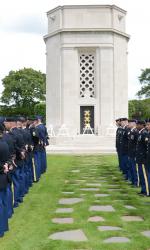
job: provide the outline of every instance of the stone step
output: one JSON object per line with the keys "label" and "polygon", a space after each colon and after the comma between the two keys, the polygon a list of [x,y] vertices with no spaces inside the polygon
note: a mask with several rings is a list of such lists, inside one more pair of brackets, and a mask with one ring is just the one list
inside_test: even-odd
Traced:
{"label": "stone step", "polygon": [[84,136],[78,135],[80,136],[72,137],[56,137],[50,138],[50,144],[53,145],[71,145],[69,146],[82,145],[86,146],[93,145],[98,146],[111,145],[115,146],[115,139],[114,137],[110,137],[87,135],[82,135]]}
{"label": "stone step", "polygon": [[73,146],[75,147],[65,146],[60,146],[56,145],[58,146],[51,145],[53,146],[48,146],[47,149],[47,153],[50,154],[116,154],[115,148],[111,147],[110,148],[108,147],[91,147],[93,146],[85,147],[81,147]]}

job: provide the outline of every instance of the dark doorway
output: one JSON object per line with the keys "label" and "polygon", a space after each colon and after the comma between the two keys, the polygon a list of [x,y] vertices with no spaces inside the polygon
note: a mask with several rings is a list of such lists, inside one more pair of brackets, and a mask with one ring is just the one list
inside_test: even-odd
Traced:
{"label": "dark doorway", "polygon": [[[94,134],[94,106],[80,106],[80,133],[83,134],[83,133],[88,134],[92,134],[92,132],[93,131]],[[90,130],[92,129],[92,131]]]}

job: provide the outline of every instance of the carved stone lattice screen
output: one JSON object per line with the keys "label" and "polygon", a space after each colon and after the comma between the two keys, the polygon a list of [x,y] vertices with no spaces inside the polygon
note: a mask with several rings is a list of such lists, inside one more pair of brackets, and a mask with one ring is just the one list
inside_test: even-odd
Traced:
{"label": "carved stone lattice screen", "polygon": [[80,96],[81,98],[88,97],[94,98],[95,96],[95,57],[94,53],[86,52],[87,53],[82,53],[79,55],[80,67]]}

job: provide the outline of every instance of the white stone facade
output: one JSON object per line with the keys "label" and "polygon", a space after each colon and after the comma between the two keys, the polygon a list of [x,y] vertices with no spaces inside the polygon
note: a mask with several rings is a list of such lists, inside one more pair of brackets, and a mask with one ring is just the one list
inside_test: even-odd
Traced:
{"label": "white stone facade", "polygon": [[118,7],[113,5],[81,5],[77,6],[60,6],[52,10],[47,13],[48,19],[48,33],[44,38],[46,44],[47,66],[47,127],[52,124],[56,135],[59,129],[64,123],[69,130],[71,135],[76,136],[83,132],[81,128],[84,124],[81,124],[81,114],[80,107],[93,107],[93,130],[95,135],[102,136],[107,136],[109,130],[111,131],[116,118],[124,116],[128,116],[128,101],[127,56],[127,44],[130,36],[125,33],[125,20],[126,12]]}

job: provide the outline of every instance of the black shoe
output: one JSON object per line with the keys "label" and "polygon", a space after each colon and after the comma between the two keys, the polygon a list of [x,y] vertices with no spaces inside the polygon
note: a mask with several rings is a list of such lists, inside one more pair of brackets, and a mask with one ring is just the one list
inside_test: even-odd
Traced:
{"label": "black shoe", "polygon": [[145,196],[146,195],[142,192],[138,192],[137,194],[141,196]]}

